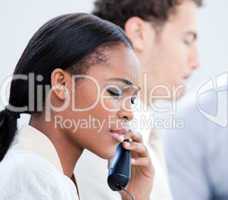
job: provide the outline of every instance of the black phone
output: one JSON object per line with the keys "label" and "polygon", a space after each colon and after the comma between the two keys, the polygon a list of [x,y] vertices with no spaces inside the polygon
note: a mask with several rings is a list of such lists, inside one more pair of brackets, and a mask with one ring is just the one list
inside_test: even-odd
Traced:
{"label": "black phone", "polygon": [[[110,188],[114,191],[119,191],[126,187],[131,177],[131,153],[130,151],[123,148],[122,143],[121,143],[117,146],[116,151],[114,156],[110,161],[109,159],[108,173],[108,177],[107,181]],[[124,142],[129,142],[129,140],[125,140]]]}

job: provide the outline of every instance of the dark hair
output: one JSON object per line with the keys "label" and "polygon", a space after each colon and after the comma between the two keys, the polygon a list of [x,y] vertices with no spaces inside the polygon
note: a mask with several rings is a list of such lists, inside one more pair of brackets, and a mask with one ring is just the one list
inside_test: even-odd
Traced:
{"label": "dark hair", "polygon": [[[125,24],[129,18],[136,16],[140,17],[141,18],[146,21],[150,21],[156,25],[158,25],[162,24],[168,20],[170,15],[174,11],[177,6],[181,4],[181,3],[186,0],[120,0],[96,0],[95,3],[95,7],[93,13],[95,15],[103,19],[109,20],[110,21],[123,28],[124,28]],[[202,4],[203,0],[190,0],[193,1],[198,7],[202,6]]]}
{"label": "dark hair", "polygon": [[[131,48],[131,44],[125,35],[121,28],[111,23],[89,14],[80,13],[76,14],[69,14],[57,17],[44,24],[34,35],[29,42],[22,55],[16,67],[13,75],[28,75],[32,73],[35,75],[42,75],[43,79],[39,81],[39,85],[50,85],[50,79],[52,71],[57,67],[66,70],[70,69],[70,72],[81,73],[85,71],[86,63],[90,63],[91,55],[97,55],[96,53],[101,50],[102,48],[109,47],[120,44],[124,44],[127,48]],[[14,107],[21,108],[29,105],[29,87],[28,80],[13,79],[11,83],[9,105],[6,109],[0,112],[0,161],[3,159],[11,144],[15,136],[17,128],[17,119],[20,115],[20,113],[38,113],[36,105],[40,102],[36,102],[39,98],[34,97],[34,105],[33,110],[16,111],[8,108],[14,106]],[[97,62],[103,62],[103,60],[98,57],[94,56],[92,58]],[[45,101],[45,95],[43,95],[43,99],[40,101]],[[38,88],[34,87],[34,91]],[[34,92],[35,96],[38,92]],[[35,86],[37,83],[35,79]],[[85,65],[81,65],[82,62]]]}

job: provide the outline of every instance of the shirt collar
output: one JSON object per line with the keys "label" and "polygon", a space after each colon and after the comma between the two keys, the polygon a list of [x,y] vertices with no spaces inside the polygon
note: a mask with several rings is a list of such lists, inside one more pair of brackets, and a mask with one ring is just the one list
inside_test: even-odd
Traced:
{"label": "shirt collar", "polygon": [[59,170],[63,173],[63,169],[61,164],[60,159],[54,146],[51,141],[44,133],[33,127],[29,125],[27,125],[19,129],[15,140],[14,147],[15,148],[20,150],[24,150],[36,153],[47,160],[51,163]]}

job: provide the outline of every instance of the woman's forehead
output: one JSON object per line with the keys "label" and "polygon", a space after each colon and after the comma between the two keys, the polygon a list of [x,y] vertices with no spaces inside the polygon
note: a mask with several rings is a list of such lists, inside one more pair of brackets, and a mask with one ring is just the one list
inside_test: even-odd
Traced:
{"label": "woman's forehead", "polygon": [[111,49],[107,53],[107,62],[105,62],[101,64],[92,66],[89,71],[88,73],[95,76],[99,77],[101,79],[124,79],[128,80],[137,86],[139,83],[140,65],[139,61],[132,50],[124,46],[118,46]]}

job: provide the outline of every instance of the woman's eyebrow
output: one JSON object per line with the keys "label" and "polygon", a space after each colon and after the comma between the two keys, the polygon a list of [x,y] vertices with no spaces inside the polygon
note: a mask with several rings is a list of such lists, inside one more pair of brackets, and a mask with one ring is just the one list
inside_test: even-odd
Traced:
{"label": "woman's eyebrow", "polygon": [[135,90],[134,95],[136,95],[140,92],[141,88],[142,87],[136,86]]}
{"label": "woman's eyebrow", "polygon": [[134,91],[133,95],[137,95],[138,93],[141,89],[141,87],[134,85],[131,85],[127,86],[123,89],[127,90],[132,89]]}
{"label": "woman's eyebrow", "polygon": [[126,84],[127,85],[132,86],[130,85],[134,85],[130,80],[121,78],[110,78],[112,79],[108,79],[108,81],[118,81]]}

